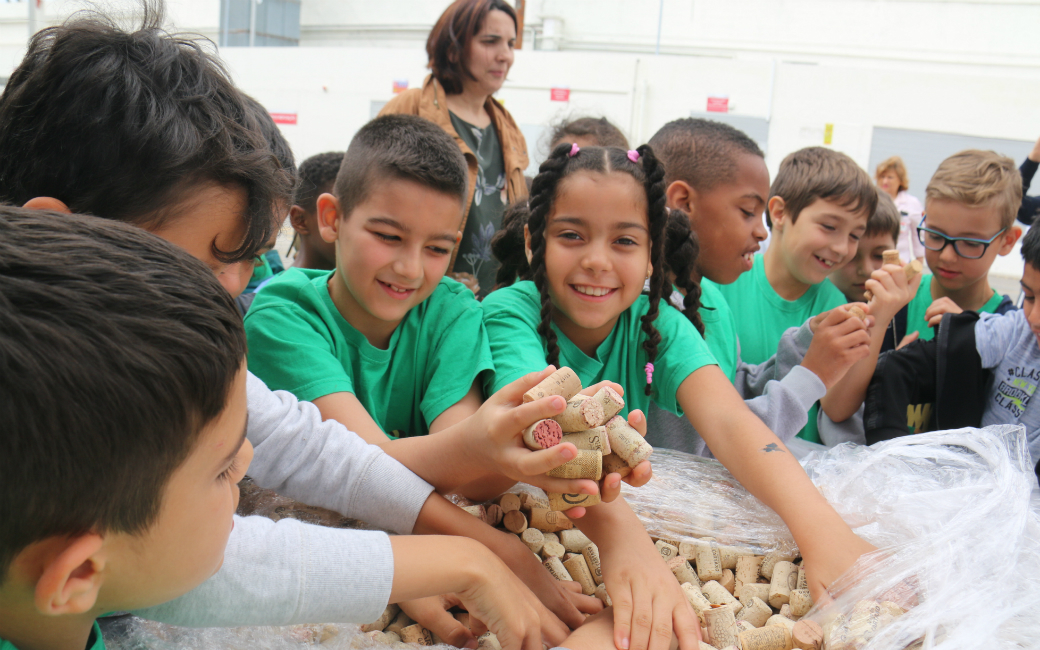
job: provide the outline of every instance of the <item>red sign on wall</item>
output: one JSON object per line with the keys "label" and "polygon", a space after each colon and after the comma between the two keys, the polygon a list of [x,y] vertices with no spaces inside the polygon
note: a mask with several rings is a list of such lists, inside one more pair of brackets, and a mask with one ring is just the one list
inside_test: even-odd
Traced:
{"label": "red sign on wall", "polygon": [[297,113],[272,113],[270,115],[276,124],[297,125]]}
{"label": "red sign on wall", "polygon": [[709,96],[707,100],[707,112],[728,112],[728,97],[711,97]]}
{"label": "red sign on wall", "polygon": [[559,88],[551,88],[550,93],[550,97],[551,101],[569,102],[569,98],[570,88],[561,87]]}

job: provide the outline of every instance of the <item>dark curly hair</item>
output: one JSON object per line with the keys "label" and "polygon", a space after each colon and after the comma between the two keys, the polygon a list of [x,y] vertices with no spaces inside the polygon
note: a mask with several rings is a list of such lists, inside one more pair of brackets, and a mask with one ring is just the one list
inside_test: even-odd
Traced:
{"label": "dark curly hair", "polygon": [[[627,173],[643,186],[646,194],[653,271],[650,280],[648,312],[641,318],[642,329],[646,336],[643,347],[651,364],[655,359],[661,336],[653,324],[659,313],[659,304],[666,285],[665,233],[667,220],[664,169],[648,145],[639,146],[640,161],[635,163],[630,160],[626,150],[619,148],[588,147],[571,156],[571,143],[564,143],[557,146],[540,168],[528,200],[510,207],[503,218],[503,228],[492,241],[492,251],[502,264],[496,277],[496,286],[507,285],[517,278],[532,280],[539,290],[541,301],[541,320],[537,331],[545,342],[547,361],[556,366],[559,362],[559,348],[556,335],[551,326],[553,308],[547,289],[544,233],[560,181],[578,171]],[[532,257],[529,265],[526,259],[523,231],[526,223],[530,232]],[[651,387],[648,383],[645,394],[650,395]]]}

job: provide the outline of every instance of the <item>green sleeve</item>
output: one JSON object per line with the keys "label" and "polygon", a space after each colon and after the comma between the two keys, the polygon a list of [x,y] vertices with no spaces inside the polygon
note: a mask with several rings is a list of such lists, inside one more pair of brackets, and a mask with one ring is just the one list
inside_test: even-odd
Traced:
{"label": "green sleeve", "polygon": [[282,303],[261,306],[250,310],[245,320],[248,348],[248,368],[273,390],[287,390],[304,402],[337,392],[354,392],[352,378],[334,352],[334,340],[329,328],[318,315],[293,304]]}
{"label": "green sleeve", "polygon": [[462,306],[461,312],[452,320],[439,318],[426,321],[436,321],[440,329],[433,343],[424,379],[425,390],[421,401],[420,408],[427,423],[431,423],[446,410],[464,398],[475,381],[483,375],[489,375],[494,368],[486,330],[482,320],[482,310],[470,291],[463,286],[464,293],[455,294],[451,300],[455,307]]}
{"label": "green sleeve", "polygon": [[655,326],[661,336],[654,367],[651,397],[658,406],[681,417],[683,413],[677,399],[677,390],[690,374],[707,365],[718,365],[704,339],[684,314],[662,302]]}
{"label": "green sleeve", "polygon": [[485,324],[494,366],[493,371],[486,375],[485,394],[489,396],[528,373],[544,369],[547,364],[543,341],[537,332],[540,316],[538,307],[524,295],[510,287],[493,292],[482,303]]}

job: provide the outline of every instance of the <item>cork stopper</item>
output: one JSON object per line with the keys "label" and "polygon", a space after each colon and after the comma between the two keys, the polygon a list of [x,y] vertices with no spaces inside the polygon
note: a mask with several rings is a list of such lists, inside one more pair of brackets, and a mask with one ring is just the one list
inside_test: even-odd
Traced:
{"label": "cork stopper", "polygon": [[527,528],[521,535],[521,539],[526,546],[533,552],[537,554],[540,552],[545,542],[544,535],[539,529]]}
{"label": "cork stopper", "polygon": [[599,451],[583,450],[578,450],[577,457],[547,472],[549,477],[568,479],[589,479],[599,481],[602,477],[602,455]]}
{"label": "cork stopper", "polygon": [[542,548],[540,552],[542,557],[547,560],[550,557],[556,557],[562,559],[567,551],[559,542],[548,540],[543,542]]}
{"label": "cork stopper", "polygon": [[522,534],[528,527],[528,521],[524,514],[518,510],[504,512],[502,524],[507,530],[516,534]]}
{"label": "cork stopper", "polygon": [[709,644],[719,648],[739,643],[734,614],[731,607],[714,605],[704,612]]}
{"label": "cork stopper", "polygon": [[813,604],[809,589],[795,589],[790,593],[789,603],[792,616],[799,618],[805,615],[811,608]]}
{"label": "cork stopper", "polygon": [[597,546],[591,542],[582,549],[581,554],[585,560],[594,581],[598,585],[602,585],[604,581],[603,579],[601,562]]}
{"label": "cork stopper", "polygon": [[713,539],[698,544],[696,560],[698,575],[702,581],[720,580],[723,574],[721,554],[718,544]]}
{"label": "cork stopper", "polygon": [[751,630],[755,628],[751,623],[745,620],[737,620],[736,623],[738,634],[742,632]]}
{"label": "cork stopper", "polygon": [[626,420],[619,416],[613,416],[606,424],[610,444],[612,451],[624,460],[630,467],[634,467],[651,456],[653,449],[634,428],[630,426]]}
{"label": "cork stopper", "polygon": [[494,499],[494,503],[496,504],[502,509],[503,513],[519,510],[521,502],[519,495],[512,493],[505,493]]}
{"label": "cork stopper", "polygon": [[603,414],[596,426],[602,425],[619,413],[624,406],[624,401],[619,393],[608,386],[604,386],[593,395],[592,400],[601,406]]}
{"label": "cork stopper", "polygon": [[486,523],[487,519],[486,510],[484,506],[480,505],[475,505],[471,506],[461,506],[461,509],[472,515],[477,518]]}
{"label": "cork stopper", "polygon": [[772,615],[772,610],[767,603],[757,597],[753,597],[746,605],[736,618],[746,621],[753,626],[757,628],[763,626]]}
{"label": "cork stopper", "polygon": [[763,627],[740,633],[739,638],[741,650],[793,650],[791,631],[782,626],[774,626],[770,627]]}
{"label": "cork stopper", "polygon": [[621,457],[614,453],[612,453],[603,457],[602,463],[604,475],[612,473],[617,473],[623,478],[631,474],[632,468]]}
{"label": "cork stopper", "polygon": [[760,575],[767,579],[771,579],[774,567],[778,561],[793,561],[795,556],[793,554],[776,551],[769,551],[764,557],[760,569]]}
{"label": "cork stopper", "polygon": [[596,584],[586,561],[584,557],[580,555],[576,556],[563,562],[564,567],[572,577],[576,581],[580,584],[584,595],[590,596],[595,593]]}
{"label": "cork stopper", "polygon": [[535,451],[552,447],[560,444],[563,435],[561,425],[553,419],[543,419],[534,423],[523,430],[523,440],[525,445],[530,449]]}
{"label": "cork stopper", "polygon": [[712,604],[730,606],[736,614],[743,609],[743,605],[716,581],[709,581],[704,583],[702,590],[705,596]]}
{"label": "cork stopper", "polygon": [[882,252],[883,264],[888,265],[900,265],[901,261],[899,251],[890,249]]}
{"label": "cork stopper", "polygon": [[908,283],[910,282],[923,272],[923,265],[920,260],[914,259],[905,266],[904,267],[904,272],[906,275]]}
{"label": "cork stopper", "polygon": [[543,560],[543,565],[556,580],[563,581],[572,581],[573,579],[558,557],[551,557]]}
{"label": "cork stopper", "polygon": [[602,455],[607,455],[611,453],[607,431],[605,425],[563,435],[561,442],[568,442],[575,445],[576,449],[599,451]]}
{"label": "cork stopper", "polygon": [[764,602],[768,602],[770,584],[764,583],[759,583],[747,583],[743,584],[737,594],[740,602],[746,606],[755,598],[758,598]]}
{"label": "cork stopper", "polygon": [[807,580],[805,573],[804,567],[799,567],[798,573],[797,584],[796,589],[808,589],[808,585]]}
{"label": "cork stopper", "polygon": [[605,584],[598,584],[594,593],[594,594],[602,603],[604,607],[608,607],[612,606],[612,602],[607,591]]}
{"label": "cork stopper", "polygon": [[678,548],[671,544],[662,540],[659,540],[654,544],[659,553],[666,562],[671,559],[678,556]]}
{"label": "cork stopper", "polygon": [[557,532],[573,528],[573,524],[562,512],[552,511],[548,509],[538,508],[532,509],[529,525],[544,532]]}
{"label": "cork stopper", "polygon": [[429,630],[428,630],[418,623],[402,628],[399,633],[402,642],[407,643],[411,643],[426,646],[434,645],[432,635]]}
{"label": "cork stopper", "polygon": [[765,622],[765,627],[776,626],[783,626],[792,631],[795,623],[795,622],[784,616],[780,615],[773,615]]}
{"label": "cork stopper", "polygon": [[502,650],[502,646],[497,637],[493,632],[488,631],[477,638],[477,646],[478,650]]}
{"label": "cork stopper", "polygon": [[383,631],[395,618],[401,611],[399,606],[395,604],[390,604],[384,610],[378,619],[370,623],[361,626],[360,630],[364,633],[375,631]]}
{"label": "cork stopper", "polygon": [[520,510],[526,514],[529,514],[535,508],[548,509],[548,500],[543,496],[525,492],[520,494],[521,505]]}
{"label": "cork stopper", "polygon": [[724,569],[719,583],[731,594],[735,594],[735,581],[734,572],[729,569]]}
{"label": "cork stopper", "polygon": [[700,581],[692,567],[687,559],[680,554],[665,562],[680,584],[687,582],[693,584],[700,585]]}
{"label": "cork stopper", "polygon": [[579,553],[588,545],[592,543],[590,539],[581,531],[577,529],[572,529],[563,531],[558,534],[559,541],[568,552]]}
{"label": "cork stopper", "polygon": [[524,394],[522,402],[527,403],[550,396],[561,395],[568,401],[581,391],[582,387],[580,380],[574,371],[566,367],[561,367]]}
{"label": "cork stopper", "polygon": [[408,616],[405,612],[400,611],[384,630],[386,632],[392,632],[399,635],[401,630],[406,627],[415,623],[415,621]]}
{"label": "cork stopper", "polygon": [[848,308],[848,312],[849,314],[858,318],[861,320],[865,320],[866,314],[863,309],[855,305]]}
{"label": "cork stopper", "polygon": [[549,501],[549,509],[555,511],[565,511],[578,506],[585,507],[590,507],[601,503],[601,498],[599,494],[590,495],[586,494],[552,493],[548,493]]}
{"label": "cork stopper", "polygon": [[769,604],[776,609],[789,602],[791,590],[792,592],[797,584],[797,567],[791,562],[781,560],[775,564],[771,578],[769,596]]}
{"label": "cork stopper", "polygon": [[824,642],[822,627],[817,623],[810,620],[802,620],[795,623],[792,634],[793,647],[799,650],[822,650]]}
{"label": "cork stopper", "polygon": [[680,585],[691,607],[697,614],[702,624],[704,624],[704,611],[711,608],[711,603],[707,599],[700,588],[694,584],[690,583],[684,583]]}

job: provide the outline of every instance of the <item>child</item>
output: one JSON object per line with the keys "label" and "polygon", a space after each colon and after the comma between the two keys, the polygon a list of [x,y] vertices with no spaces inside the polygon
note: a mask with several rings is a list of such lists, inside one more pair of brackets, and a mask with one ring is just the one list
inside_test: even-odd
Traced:
{"label": "child", "polygon": [[[747,258],[755,253],[767,234],[760,218],[769,192],[768,172],[759,146],[741,131],[723,123],[686,117],[664,125],[649,142],[665,166],[667,206],[676,211],[670,223],[667,255],[670,271],[681,291],[701,296],[699,314],[705,329],[705,340],[720,368],[729,377],[750,408],[784,442],[794,436],[807,424],[807,412],[866,350],[867,337],[862,322],[836,313],[819,336],[813,336],[813,328],[804,326],[783,337],[777,355],[756,367],[741,361],[733,313],[717,287],[736,281],[745,271]],[[704,455],[711,453],[687,421],[651,404],[649,435],[652,443]],[[673,294],[672,304],[682,310],[684,296]],[[696,236],[687,243],[691,228]]]}
{"label": "child", "polygon": [[[244,334],[235,304],[206,267],[176,247],[135,227],[94,218],[4,207],[0,209],[0,331],[5,433],[0,442],[0,505],[5,531],[0,546],[0,648],[105,648],[94,618],[106,612],[152,606],[190,591],[221,568],[239,497],[238,486],[254,453],[246,437],[247,401]],[[370,575],[392,574],[390,590],[361,579],[354,598],[374,618],[386,603],[446,592],[456,593],[475,617],[487,622],[505,644],[538,643],[538,616],[518,579],[484,547],[473,541],[447,537],[414,538],[367,531],[338,531],[292,522],[298,535],[330,539],[335,532],[352,536],[359,567]],[[440,562],[426,562],[425,553],[434,553]]]}
{"label": "child", "polygon": [[[771,187],[767,208],[774,241],[762,256],[745,255],[745,269],[751,270],[731,284],[718,286],[734,313],[743,361],[752,364],[761,363],[776,353],[781,336],[790,327],[798,327],[811,317],[845,304],[844,296],[827,280],[827,276],[855,255],[859,238],[865,230],[867,218],[876,208],[877,193],[868,175],[848,156],[822,147],[809,147],[785,157]],[[810,411],[808,425],[798,436],[819,443],[815,424],[816,408]]]}
{"label": "child", "polygon": [[317,198],[322,194],[331,192],[345,153],[340,151],[314,155],[304,161],[299,168],[300,183],[296,195],[295,202],[290,211],[290,222],[295,232],[296,255],[291,267],[311,269],[330,270],[335,269],[335,243],[326,242],[321,238],[317,221]]}
{"label": "child", "polygon": [[925,216],[918,229],[920,240],[926,249],[925,258],[933,274],[924,276],[908,310],[907,334],[927,341],[934,337],[933,328],[945,313],[957,313],[967,310],[983,313],[1005,313],[1014,308],[1011,298],[998,293],[989,286],[988,273],[996,257],[1010,253],[1022,232],[1014,222],[1022,194],[1021,176],[1011,159],[994,152],[967,150],[953,155],[942,162],[927,186]]}
{"label": "child", "polygon": [[[0,96],[0,200],[33,208],[88,213],[138,225],[177,245],[205,263],[234,297],[241,292],[252,271],[254,255],[271,237],[279,221],[278,201],[291,201],[291,179],[272,155],[255,118],[219,63],[194,42],[163,33],[161,12],[152,12],[139,30],[128,34],[101,17],[79,14],[65,24],[40,31]],[[579,625],[583,614],[574,606],[596,609],[598,600],[572,594],[544,571],[519,539],[488,527],[431,492],[445,490],[493,471],[519,478],[529,471],[532,481],[575,450],[564,444],[546,466],[536,467],[540,455],[498,446],[488,436],[490,422],[473,421],[434,441],[443,451],[421,447],[425,440],[403,441],[383,454],[334,421],[324,421],[315,407],[284,392],[272,391],[250,373],[247,380],[249,407],[248,437],[256,452],[249,472],[257,484],[308,504],[328,508],[396,533],[467,533],[496,551],[568,625]],[[271,529],[251,523],[236,526],[224,566],[243,570],[218,575],[186,596],[149,615],[165,622],[222,625],[354,620],[351,596],[357,589],[352,577],[325,567],[353,562],[354,550],[336,535],[317,542],[279,524]],[[563,639],[566,627],[544,610],[543,629],[549,639]],[[492,420],[514,417],[508,400],[490,404]],[[470,635],[459,627],[439,631],[440,637],[465,643]],[[160,107],[140,114],[110,109],[111,105]],[[279,580],[264,579],[263,566],[283,566]],[[322,585],[338,589],[339,597],[329,597]],[[461,446],[474,452],[461,458],[454,450]],[[389,591],[390,576],[384,573],[381,584]],[[452,463],[443,463],[437,453],[450,455]],[[556,491],[580,492],[579,485]],[[241,576],[255,578],[245,585]]]}
{"label": "child", "polygon": [[[747,409],[697,332],[696,299],[687,294],[686,316],[661,301],[665,289],[664,240],[666,222],[664,172],[648,146],[633,151],[560,145],[542,165],[531,195],[529,220],[513,219],[508,230],[514,239],[513,254],[501,263],[526,279],[492,293],[482,304],[495,364],[490,390],[550,360],[573,368],[586,386],[605,376],[618,378],[626,393],[626,408],[645,408],[651,400],[678,415],[685,414],[715,454],[751,492],[775,510],[789,526],[805,560],[811,588],[819,592],[871,547],[854,535],[813,486],[786,447]],[[650,277],[650,295],[642,294],[645,278]]]}

